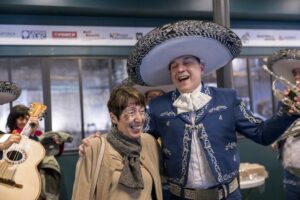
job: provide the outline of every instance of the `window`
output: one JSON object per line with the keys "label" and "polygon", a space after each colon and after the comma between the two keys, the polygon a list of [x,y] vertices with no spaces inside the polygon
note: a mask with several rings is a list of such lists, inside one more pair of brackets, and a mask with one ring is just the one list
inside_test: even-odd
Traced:
{"label": "window", "polygon": [[107,102],[109,98],[110,93],[109,76],[109,60],[105,59],[82,59],[82,83],[83,89],[84,121],[85,137],[97,131],[104,132],[110,128],[110,119],[109,114],[107,108]]}
{"label": "window", "polygon": [[76,59],[50,59],[48,62],[48,66],[50,69],[51,93],[52,131],[64,131],[73,134],[73,142],[70,144],[66,142],[66,148],[69,149],[77,148],[81,142],[82,137],[81,120],[80,104],[79,91],[79,78],[78,63]]}

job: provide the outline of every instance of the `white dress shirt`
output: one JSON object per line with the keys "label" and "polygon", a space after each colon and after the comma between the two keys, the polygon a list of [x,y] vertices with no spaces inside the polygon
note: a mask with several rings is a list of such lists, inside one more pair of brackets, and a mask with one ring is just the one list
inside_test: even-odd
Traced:
{"label": "white dress shirt", "polygon": [[[203,148],[200,142],[199,136],[197,131],[195,129],[192,134],[191,149],[191,154],[189,163],[188,178],[186,187],[191,188],[208,188],[217,184],[216,180],[213,175],[210,168],[205,156]],[[193,110],[191,116],[193,124],[195,124],[196,110]],[[212,98],[206,98],[205,102],[202,103],[202,107],[206,105],[210,100]],[[197,91],[201,92],[202,85],[200,84],[199,86],[193,93]],[[200,109],[199,107],[197,110]]]}

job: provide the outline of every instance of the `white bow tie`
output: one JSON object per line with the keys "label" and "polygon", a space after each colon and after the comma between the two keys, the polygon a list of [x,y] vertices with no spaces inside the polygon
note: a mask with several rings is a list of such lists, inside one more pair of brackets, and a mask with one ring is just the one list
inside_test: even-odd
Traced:
{"label": "white bow tie", "polygon": [[191,93],[185,93],[181,94],[174,102],[172,106],[177,107],[177,114],[182,114],[180,113],[187,112],[196,111],[198,110],[207,104],[211,99],[212,98],[208,95],[198,91],[195,91]]}

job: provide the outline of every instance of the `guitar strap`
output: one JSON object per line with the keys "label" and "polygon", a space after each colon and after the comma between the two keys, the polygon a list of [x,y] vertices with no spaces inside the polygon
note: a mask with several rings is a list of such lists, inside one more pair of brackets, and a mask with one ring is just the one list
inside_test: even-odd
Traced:
{"label": "guitar strap", "polygon": [[105,139],[104,137],[100,137],[101,145],[100,151],[96,166],[95,171],[94,177],[92,181],[92,184],[90,192],[90,197],[91,197],[90,199],[94,200],[95,198],[95,191],[96,187],[99,174],[102,161],[104,156],[105,143]]}

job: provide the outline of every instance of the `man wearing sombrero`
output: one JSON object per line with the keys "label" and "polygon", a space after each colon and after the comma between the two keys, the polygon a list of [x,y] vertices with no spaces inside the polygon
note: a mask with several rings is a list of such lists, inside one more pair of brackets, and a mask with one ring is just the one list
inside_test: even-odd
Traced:
{"label": "man wearing sombrero", "polygon": [[[284,137],[284,139],[277,142],[276,146],[279,152],[279,157],[284,169],[284,180],[283,180],[285,191],[285,196],[287,200],[296,200],[300,199],[300,119],[298,119],[286,130],[283,136],[288,135],[288,137]],[[278,75],[280,75],[292,83],[300,87],[300,49],[283,49],[276,52],[268,58],[268,66],[272,71]]]}
{"label": "man wearing sombrero", "polygon": [[[16,99],[20,96],[21,90],[15,83],[13,83],[6,81],[0,81],[0,105],[2,105],[6,103],[8,103],[15,100]],[[0,151],[8,148],[14,143],[19,143],[21,136],[17,134],[4,134],[4,133],[0,131]]]}
{"label": "man wearing sombrero", "polygon": [[237,178],[240,164],[236,133],[237,132],[260,144],[268,145],[275,141],[296,118],[280,111],[271,119],[264,122],[260,119],[253,116],[242,101],[238,99],[235,91],[231,89],[222,89],[209,87],[201,83],[201,76],[216,70],[224,66],[240,53],[241,47],[241,42],[237,35],[228,29],[212,22],[194,21],[180,21],[175,23],[162,26],[151,31],[137,42],[128,60],[128,75],[135,84],[155,86],[173,83],[177,89],[159,97],[150,102],[148,132],[157,137],[161,137],[164,169],[170,185],[171,199],[199,199],[203,200],[226,199],[241,199]]}

